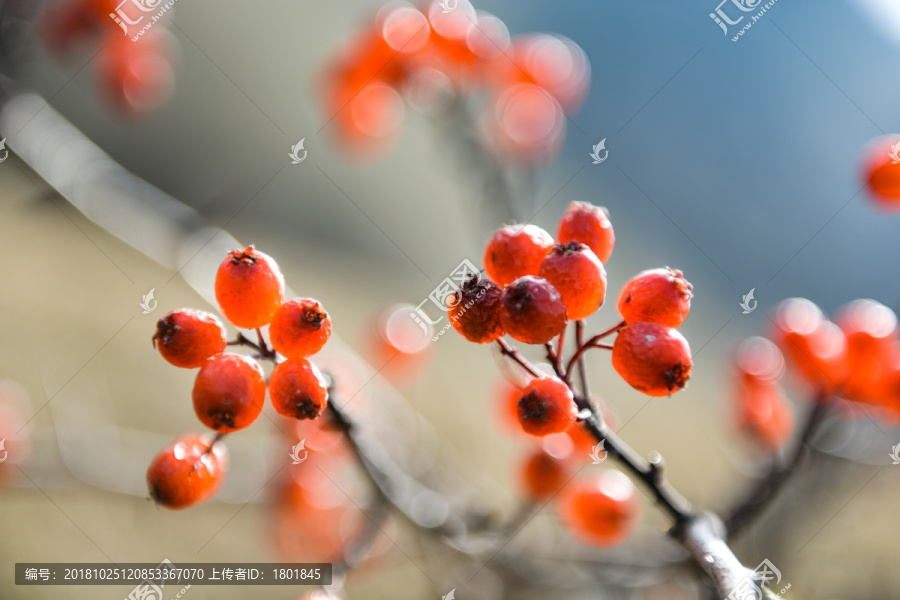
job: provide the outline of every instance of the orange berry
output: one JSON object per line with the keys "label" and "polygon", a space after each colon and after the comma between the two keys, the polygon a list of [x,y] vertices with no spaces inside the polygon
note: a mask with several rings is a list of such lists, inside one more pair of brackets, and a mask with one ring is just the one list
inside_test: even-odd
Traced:
{"label": "orange berry", "polygon": [[687,340],[676,330],[658,323],[648,322],[639,322],[627,326],[620,330],[614,343],[612,354],[612,364],[621,377],[634,388],[650,396],[663,396],[670,395],[684,387],[690,376],[692,365],[691,351]]}
{"label": "orange berry", "polygon": [[194,368],[202,366],[208,358],[225,350],[227,342],[223,324],[213,315],[202,311],[190,309],[178,309],[170,312],[157,322],[157,329],[152,339],[153,345],[158,348],[163,358],[175,366],[185,368]]}
{"label": "orange berry", "polygon": [[623,288],[618,303],[618,309],[624,320],[629,324],[643,321],[657,323],[671,327],[679,327],[689,314],[693,287],[684,277],[682,271],[666,268],[646,270],[633,277]]}
{"label": "orange berry", "polygon": [[775,383],[781,379],[785,370],[785,361],[781,350],[772,342],[768,339],[756,336],[744,340],[738,345],[735,357],[735,364],[738,371],[746,381],[754,381]]}
{"label": "orange berry", "polygon": [[547,164],[557,157],[565,137],[566,127],[566,116],[557,101],[542,88],[529,83],[519,83],[502,89],[493,102],[492,120],[488,122],[493,126],[493,139],[494,151],[500,159],[507,160],[511,159],[529,165]]}
{"label": "orange berry", "polygon": [[160,505],[169,509],[182,509],[208,500],[213,497],[220,487],[227,469],[227,458],[224,443],[213,443],[213,436],[190,433],[181,436],[157,455],[150,464],[146,476],[150,496]]}
{"label": "orange berry", "polygon": [[502,305],[503,291],[498,285],[489,280],[472,275],[454,295],[449,311],[450,321],[454,328],[469,341],[482,344],[492,342],[505,334],[505,330],[501,322],[500,311]]}
{"label": "orange berry", "polygon": [[270,323],[276,312],[283,302],[285,288],[284,279],[276,262],[269,256],[257,250],[252,245],[242,250],[233,250],[220,265],[216,274],[215,287],[216,298],[225,317],[235,326],[250,329],[258,328]]}
{"label": "orange berry", "polygon": [[877,138],[870,143],[865,156],[863,166],[863,176],[873,199],[879,207],[890,210],[900,209],[900,161],[894,159],[897,154],[894,149],[900,141],[900,136],[890,135]]}
{"label": "orange berry", "polygon": [[266,387],[262,370],[256,361],[249,357],[231,353],[216,354],[207,360],[198,373],[194,385],[192,395],[195,412],[202,423],[208,427],[220,433],[227,433],[245,428],[254,422],[261,412],[264,404]]}
{"label": "orange berry", "polygon": [[490,279],[503,287],[519,278],[528,275],[537,275],[545,257],[553,245],[553,239],[544,229],[532,224],[508,225],[494,232],[487,244],[484,256],[485,268]]}
{"label": "orange berry", "polygon": [[330,337],[332,330],[331,319],[321,304],[317,300],[310,298],[295,298],[283,304],[277,309],[270,325],[269,332],[272,346],[279,353],[287,358],[304,358],[319,352]]}
{"label": "orange berry", "polygon": [[891,309],[876,301],[867,299],[860,299],[849,303],[837,311],[835,319],[837,324],[845,334],[847,342],[846,364],[847,378],[842,387],[849,399],[870,402],[875,401],[880,393],[883,377],[897,359],[896,343],[898,331],[897,317]]}
{"label": "orange berry", "polygon": [[535,84],[555,98],[566,111],[577,110],[586,96],[590,83],[590,64],[586,54],[578,45],[568,38],[561,36],[541,33],[517,37],[512,42],[514,60],[510,62],[509,70],[514,80]]}
{"label": "orange berry", "polygon": [[169,56],[170,52],[166,44],[167,40],[161,35],[149,33],[136,42],[132,41],[131,37],[124,36],[118,28],[107,34],[102,41],[97,60],[97,74],[98,82],[107,99],[116,109],[129,116],[138,116],[158,108],[170,98],[174,90],[175,76]]}
{"label": "orange berry", "polygon": [[510,283],[504,291],[500,314],[501,322],[507,333],[518,341],[531,344],[544,344],[561,334],[567,325],[566,308],[559,293],[553,285],[543,278],[530,276],[524,276]]}
{"label": "orange berry", "polygon": [[781,302],[776,308],[773,319],[774,327],[773,338],[784,354],[790,366],[800,374],[804,380],[820,391],[833,391],[843,383],[846,371],[847,344],[845,335],[835,324],[827,320],[818,306],[804,298],[791,298]]}
{"label": "orange berry", "polygon": [[519,422],[526,433],[537,436],[542,436],[567,430],[577,420],[578,412],[571,390],[565,383],[554,377],[542,377],[533,379],[523,390],[518,403],[518,416]]}
{"label": "orange berry", "polygon": [[550,500],[565,486],[569,479],[569,470],[564,462],[549,454],[541,448],[537,448],[527,455],[520,468],[520,484],[525,497],[531,502],[540,503]]}
{"label": "orange berry", "polygon": [[774,452],[782,449],[793,433],[795,422],[793,409],[781,390],[780,385],[770,380],[751,380],[742,375],[737,381],[736,416],[738,425],[766,450]]}
{"label": "orange berry", "polygon": [[602,263],[587,245],[576,242],[555,245],[543,260],[538,274],[552,284],[558,291],[566,307],[567,317],[570,321],[585,319],[594,313],[604,302],[607,288],[607,275]]}
{"label": "orange berry", "polygon": [[272,403],[278,413],[284,416],[300,420],[307,419],[316,419],[327,406],[328,396],[328,386],[327,382],[316,366],[302,358],[293,358],[279,364],[274,369],[269,380],[269,392]]}
{"label": "orange berry", "polygon": [[571,241],[576,241],[588,245],[600,261],[605,264],[611,255],[615,244],[615,235],[606,209],[586,202],[575,201],[570,203],[559,223],[557,236],[559,243],[567,243]]}
{"label": "orange berry", "polygon": [[562,519],[567,528],[575,538],[588,545],[605,547],[622,543],[631,533],[639,520],[640,508],[635,487],[629,478],[619,471],[603,470],[584,479],[570,492],[566,494],[559,508]]}

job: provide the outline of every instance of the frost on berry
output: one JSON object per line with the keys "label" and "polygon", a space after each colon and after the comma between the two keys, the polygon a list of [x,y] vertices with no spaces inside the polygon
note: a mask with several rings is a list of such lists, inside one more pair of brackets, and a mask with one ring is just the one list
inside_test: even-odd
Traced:
{"label": "frost on berry", "polygon": [[564,330],[567,323],[566,308],[559,293],[551,283],[541,277],[525,276],[514,281],[504,290],[502,307],[500,312],[501,322],[509,335],[519,341],[531,344],[544,344],[556,337]]}
{"label": "frost on berry", "polygon": [[294,298],[278,307],[270,326],[269,333],[273,348],[279,353],[288,358],[303,358],[318,353],[333,333],[331,319],[320,302],[311,298]]}
{"label": "frost on berry", "polygon": [[642,322],[629,325],[620,330],[613,346],[612,364],[621,377],[634,388],[650,396],[662,396],[671,395],[685,386],[691,374],[692,364],[690,349],[687,340],[676,330],[657,323]]}
{"label": "frost on berry", "polygon": [[572,241],[565,244],[556,244],[544,258],[538,275],[548,280],[558,291],[566,308],[568,320],[582,320],[593,314],[604,303],[607,286],[607,275],[602,263],[588,246],[578,242]]}
{"label": "frost on berry", "polygon": [[577,419],[577,411],[572,392],[564,382],[552,377],[535,378],[523,391],[517,406],[517,413],[519,421],[526,433],[537,436],[542,436],[567,430]]}
{"label": "frost on berry", "polygon": [[490,279],[500,285],[504,286],[521,277],[528,275],[537,275],[544,257],[553,245],[553,239],[544,229],[532,224],[510,225],[495,231],[486,247],[484,258],[485,268]]}
{"label": "frost on berry", "polygon": [[566,243],[574,241],[586,244],[594,253],[601,262],[605,264],[611,255],[615,244],[615,235],[606,209],[586,202],[575,201],[570,204],[559,223],[557,237],[559,243]]}
{"label": "frost on berry", "polygon": [[681,271],[667,268],[643,271],[629,281],[623,288],[618,304],[618,309],[626,323],[654,322],[671,327],[679,327],[689,314],[693,287],[685,278]]}
{"label": "frost on berry", "polygon": [[500,309],[502,304],[503,290],[495,283],[485,278],[480,278],[476,275],[472,275],[454,294],[449,311],[450,321],[454,328],[468,340],[477,343],[489,343],[504,335],[505,331],[500,318]]}
{"label": "frost on berry", "polygon": [[277,365],[271,375],[269,382],[269,392],[273,405],[278,413],[284,416],[300,420],[316,419],[327,406],[328,398],[328,385],[326,380],[315,365],[302,358],[294,358]]}
{"label": "frost on berry", "polygon": [[227,342],[224,327],[216,317],[206,312],[190,309],[178,309],[172,311],[157,322],[157,329],[151,340],[165,360],[176,366],[184,368],[194,368],[202,366],[206,359],[225,350]]}

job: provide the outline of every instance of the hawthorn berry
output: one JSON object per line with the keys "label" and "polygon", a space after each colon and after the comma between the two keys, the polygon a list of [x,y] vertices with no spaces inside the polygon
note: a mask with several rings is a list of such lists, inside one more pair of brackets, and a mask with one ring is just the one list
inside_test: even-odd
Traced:
{"label": "hawthorn berry", "polygon": [[671,327],[679,327],[688,316],[692,295],[692,286],[684,277],[682,271],[666,268],[647,270],[640,273],[633,278],[623,287],[618,304],[618,309],[626,323],[654,322]]}
{"label": "hawthorn berry", "polygon": [[774,324],[773,339],[780,347],[788,362],[802,377],[805,381],[822,392],[830,392],[842,385],[846,372],[847,341],[843,331],[833,323],[825,318],[819,307],[809,300],[802,298],[791,298],[783,301],[777,306],[772,320]]}
{"label": "hawthorn berry", "polygon": [[641,511],[634,485],[628,477],[618,471],[604,470],[583,480],[570,492],[566,494],[560,506],[560,513],[563,521],[573,536],[588,545],[604,547],[616,545],[623,541],[630,535],[637,523]]}
{"label": "hawthorn berry", "polygon": [[847,344],[846,362],[847,378],[842,387],[850,400],[874,401],[881,391],[882,377],[898,358],[896,344],[898,329],[896,315],[891,309],[878,302],[868,299],[859,299],[851,302],[837,311],[835,321],[846,336]]}
{"label": "hawthorn berry", "polygon": [[883,136],[876,139],[870,144],[864,159],[863,174],[867,186],[873,198],[880,207],[890,210],[897,210],[900,206],[900,164],[893,159],[895,146],[900,140],[897,136]]}
{"label": "hawthorn berry", "polygon": [[97,72],[98,84],[113,107],[127,116],[134,116],[144,114],[164,104],[172,95],[175,85],[175,74],[169,56],[171,52],[167,46],[168,40],[162,35],[152,32],[142,37],[139,43],[135,43],[129,36],[125,36],[117,29],[108,32],[102,41],[97,60]]}
{"label": "hawthorn berry", "polygon": [[315,365],[302,358],[291,358],[277,365],[270,376],[269,383],[269,392],[273,405],[278,413],[284,416],[300,420],[305,419],[316,419],[327,406],[328,396],[328,385],[324,377]]}
{"label": "hawthorn berry", "polygon": [[559,223],[557,237],[559,243],[567,243],[571,241],[579,242],[588,245],[600,261],[605,264],[608,260],[614,248],[615,242],[615,235],[606,209],[586,202],[576,201],[569,204]]}
{"label": "hawthorn berry", "polygon": [[737,407],[736,414],[738,426],[751,436],[764,449],[774,452],[780,450],[790,438],[794,429],[794,413],[779,384],[770,380],[751,380],[742,375],[737,382]]}
{"label": "hawthorn berry", "polygon": [[520,424],[525,432],[535,436],[542,436],[567,430],[577,420],[578,410],[571,391],[565,383],[554,377],[540,377],[532,380],[523,390],[517,406],[517,413]]}
{"label": "hawthorn berry", "polygon": [[213,443],[213,436],[190,433],[181,436],[157,455],[150,464],[146,476],[150,496],[161,506],[171,509],[182,509],[209,500],[219,489],[227,469],[227,458],[224,444],[217,442]]}
{"label": "hawthorn berry", "polygon": [[764,382],[778,382],[783,376],[785,369],[785,361],[781,350],[771,341],[763,337],[755,336],[742,341],[738,346],[735,355],[735,367],[745,381]]}
{"label": "hawthorn berry", "polygon": [[500,312],[501,323],[509,335],[520,342],[532,344],[545,344],[560,334],[565,329],[567,322],[566,307],[558,290],[544,278],[531,276],[524,276],[510,283],[504,290]]}
{"label": "hawthorn berry", "polygon": [[551,283],[558,291],[566,308],[567,318],[572,321],[585,319],[594,313],[604,302],[607,288],[607,275],[602,263],[587,245],[575,241],[555,245],[543,260],[538,275]]}
{"label": "hawthorn berry", "polygon": [[557,100],[540,87],[527,83],[517,83],[507,87],[499,93],[493,103],[492,137],[490,140],[494,145],[493,151],[502,159],[512,159],[528,165],[548,163],[559,153],[566,132],[566,116]]}
{"label": "hawthorn berry", "polygon": [[208,427],[220,433],[226,433],[242,429],[252,424],[259,415],[263,407],[266,387],[262,370],[256,361],[247,356],[231,353],[216,354],[207,360],[198,373],[194,385],[192,395],[195,412],[202,423]]}
{"label": "hawthorn berry", "polygon": [[272,346],[279,353],[287,358],[304,358],[319,352],[332,334],[332,324],[329,315],[317,300],[310,298],[294,298],[278,307],[270,325],[269,334]]}
{"label": "hawthorn berry", "polygon": [[157,329],[152,338],[153,345],[168,362],[178,367],[187,368],[200,367],[209,357],[223,352],[227,344],[226,333],[222,323],[213,315],[203,311],[185,308],[171,311],[157,322]]}
{"label": "hawthorn berry", "polygon": [[490,279],[503,287],[519,278],[528,275],[537,275],[544,257],[553,245],[553,239],[544,229],[532,224],[506,226],[494,232],[486,247],[484,258],[485,268]]}
{"label": "hawthorn berry", "polygon": [[554,497],[565,485],[569,478],[569,470],[565,462],[549,454],[541,447],[531,452],[525,459],[520,468],[520,484],[525,497],[531,502],[538,503],[547,501]]}
{"label": "hawthorn berry", "polygon": [[505,330],[501,322],[500,313],[503,297],[503,289],[490,280],[473,275],[454,293],[449,311],[450,321],[454,328],[469,341],[482,344],[492,342],[505,334]]}
{"label": "hawthorn berry", "polygon": [[688,342],[677,330],[658,323],[650,322],[638,322],[627,326],[619,331],[613,346],[612,363],[615,369],[624,380],[635,389],[651,396],[663,396],[670,395],[684,387],[690,376],[692,365],[691,351]]}
{"label": "hawthorn berry", "polygon": [[249,329],[259,328],[270,323],[278,309],[283,304],[285,288],[284,279],[276,262],[269,256],[257,250],[251,245],[242,250],[232,250],[219,267],[215,281],[215,295],[225,317],[236,326]]}

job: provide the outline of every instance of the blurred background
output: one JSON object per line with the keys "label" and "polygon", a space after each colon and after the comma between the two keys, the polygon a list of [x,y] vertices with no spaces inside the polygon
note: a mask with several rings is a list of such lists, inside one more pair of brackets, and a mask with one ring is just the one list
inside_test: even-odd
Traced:
{"label": "blurred background", "polygon": [[[274,561],[297,558],[279,545],[278,483],[291,444],[274,414],[226,441],[234,466],[221,498],[186,512],[157,509],[146,495],[143,472],[156,451],[181,432],[200,429],[189,402],[193,373],[166,365],[149,344],[158,317],[184,305],[215,312],[209,291],[217,262],[236,244],[253,244],[277,259],[293,292],[320,299],[332,315],[339,349],[328,359],[348,369],[348,396],[360,395],[359,416],[371,415],[373,430],[389,437],[399,421],[416,424],[397,456],[426,455],[426,469],[438,468],[450,499],[506,519],[518,505],[516,472],[527,443],[497,430],[498,360],[492,348],[474,346],[451,330],[401,373],[376,373],[385,363],[372,348],[379,313],[394,303],[419,304],[465,258],[481,267],[484,241],[503,222],[528,220],[552,232],[569,201],[584,200],[609,208],[617,245],[607,267],[611,295],[638,270],[668,265],[682,270],[694,286],[693,310],[683,329],[696,360],[690,387],[674,397],[649,400],[618,379],[604,353],[589,356],[594,391],[612,406],[622,436],[643,454],[657,449],[666,458],[672,483],[698,506],[725,511],[765,466],[765,456],[736,435],[729,408],[729,352],[741,337],[768,332],[767,312],[783,298],[805,295],[828,312],[855,298],[872,297],[897,310],[900,299],[895,257],[900,253],[899,220],[878,210],[869,200],[859,172],[864,149],[873,138],[900,130],[900,80],[892,75],[900,56],[900,8],[888,0],[779,1],[735,43],[710,19],[716,1],[519,3],[496,0],[475,3],[504,21],[511,35],[549,31],[574,40],[590,60],[590,88],[580,109],[568,113],[557,160],[518,172],[514,209],[501,203],[448,121],[410,109],[392,146],[364,157],[348,154],[335,139],[334,107],[322,99],[327,66],[361,28],[372,27],[381,2],[261,0],[252,4],[179,0],[160,25],[171,44],[175,84],[167,103],[135,120],[113,111],[97,84],[97,47],[53,59],[37,37],[33,7],[3,2],[0,132],[11,154],[0,166],[0,238],[9,250],[0,291],[0,391],[29,420],[30,453],[0,496],[0,598],[123,598],[123,587],[15,587],[12,566],[16,562]],[[872,422],[853,422],[823,441],[811,464],[759,523],[735,542],[736,553],[750,567],[767,558],[779,566],[795,598],[883,599],[900,586],[891,550],[900,529],[893,507],[900,479],[888,456],[900,432]],[[688,574],[661,576],[613,569],[602,572],[614,584],[640,579],[645,585],[576,589],[607,556],[591,554],[548,589],[507,583],[512,556],[478,571],[397,520],[378,532],[382,554],[348,578],[349,598],[439,598],[453,588],[465,598],[581,598],[700,598]],[[547,553],[577,545],[556,532],[550,508],[531,519],[511,546],[546,541]],[[667,523],[644,497],[644,521],[623,555],[643,557]],[[249,594],[240,587],[193,587],[190,598],[239,598]],[[297,598],[302,589],[257,586],[253,598]],[[611,302],[588,322],[597,332],[619,321]],[[609,159],[593,165],[588,153],[604,138]],[[759,309],[743,315],[739,302],[752,287]],[[139,302],[153,288],[159,309],[144,315]],[[303,138],[307,159],[293,166],[288,153]],[[96,146],[58,127],[64,118]],[[807,407],[799,392],[792,396],[800,413]]]}

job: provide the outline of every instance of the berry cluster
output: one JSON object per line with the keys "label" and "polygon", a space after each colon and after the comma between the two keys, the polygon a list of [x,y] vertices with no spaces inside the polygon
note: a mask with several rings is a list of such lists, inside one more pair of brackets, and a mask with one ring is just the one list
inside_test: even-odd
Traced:
{"label": "berry cluster", "polygon": [[[331,335],[331,320],[321,304],[312,298],[295,298],[286,302],[284,280],[277,263],[270,257],[250,246],[231,252],[219,266],[215,281],[216,299],[225,318],[236,327],[256,330],[259,343],[253,343],[240,333],[234,342],[227,342],[225,328],[216,316],[190,308],[174,310],[158,321],[153,343],[165,360],[180,368],[199,368],[192,392],[194,410],[199,420],[218,435],[214,439],[190,433],[178,439],[155,458],[147,474],[150,494],[158,503],[169,508],[183,508],[209,499],[219,486],[225,471],[223,446],[217,443],[223,435],[246,428],[262,413],[267,386],[274,409],[283,416],[299,420],[315,420],[327,406],[329,393],[326,379],[308,358],[322,348]],[[225,352],[227,345],[249,345],[257,351],[254,356]],[[267,359],[275,363],[267,384],[263,370],[256,359]],[[260,329],[269,325],[270,349]]]}
{"label": "berry cluster", "polygon": [[888,421],[897,422],[900,418],[900,339],[896,316],[891,309],[873,300],[863,299],[853,301],[838,310],[832,322],[814,302],[801,298],[791,298],[779,303],[773,314],[772,341],[759,337],[750,338],[739,345],[735,358],[736,372],[736,411],[738,424],[766,449],[775,450],[781,448],[793,432],[794,420],[792,409],[779,383],[788,366],[804,387],[824,403],[836,398],[867,406]]}
{"label": "berry cluster", "polygon": [[380,9],[373,27],[361,33],[331,67],[326,78],[326,104],[343,142],[357,150],[390,138],[400,129],[405,113],[405,100],[418,109],[434,111],[446,106],[455,96],[484,90],[478,99],[487,99],[478,107],[484,143],[500,157],[532,162],[550,159],[558,153],[565,133],[565,111],[577,109],[585,97],[590,81],[590,65],[584,52],[571,39],[542,33],[511,38],[504,22],[491,14],[476,10],[468,0],[460,0],[450,12],[436,0],[419,7],[403,2],[393,2]]}
{"label": "berry cluster", "polygon": [[117,0],[65,0],[50,5],[41,16],[40,33],[44,45],[51,54],[62,59],[70,58],[76,51],[98,40],[100,45],[96,75],[99,88],[112,106],[126,115],[135,116],[157,108],[170,96],[174,88],[173,53],[172,43],[160,23],[145,32],[137,40],[123,31],[113,18],[121,2]]}
{"label": "berry cluster", "polygon": [[[530,502],[549,502],[559,496],[559,514],[578,539],[596,545],[611,545],[623,541],[635,525],[640,510],[635,489],[629,478],[613,470],[579,480],[572,490],[559,494],[576,472],[576,460],[590,453],[596,440],[581,427],[572,427],[594,409],[587,391],[582,358],[591,347],[612,350],[612,366],[632,387],[650,396],[670,395],[686,386],[692,364],[689,344],[676,329],[685,321],[690,309],[693,288],[680,271],[667,268],[642,271],[623,286],[617,306],[623,320],[615,326],[584,341],[583,322],[603,305],[608,290],[605,266],[615,244],[615,236],[606,209],[583,202],[572,202],[559,222],[556,242],[548,232],[533,224],[505,226],[490,237],[484,253],[485,277],[471,276],[448,303],[451,325],[469,341],[483,344],[494,342],[521,367],[527,378],[517,382],[512,391],[504,394],[505,410],[524,432],[540,439],[521,466],[522,489]],[[545,345],[549,366],[546,373],[530,364],[502,338],[506,335],[522,343]],[[563,358],[566,330],[570,320],[576,323],[575,349],[566,362]],[[583,372],[580,394],[571,381],[576,367]],[[602,342],[616,333],[614,344]]]}

